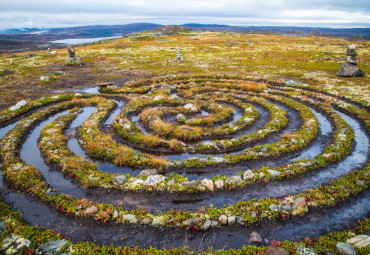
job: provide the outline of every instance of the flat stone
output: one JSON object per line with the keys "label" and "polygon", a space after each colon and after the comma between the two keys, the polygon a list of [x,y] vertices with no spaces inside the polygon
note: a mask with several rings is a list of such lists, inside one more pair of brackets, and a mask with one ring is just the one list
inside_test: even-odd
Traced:
{"label": "flat stone", "polygon": [[212,223],[212,221],[210,220],[206,220],[201,226],[201,230],[206,231],[211,227]]}
{"label": "flat stone", "polygon": [[214,182],[214,185],[216,189],[223,189],[224,187],[224,182],[222,180],[218,180]]}
{"label": "flat stone", "polygon": [[120,176],[116,176],[112,178],[113,180],[113,184],[116,185],[121,185],[125,183],[127,179],[127,177],[123,175],[118,175]]}
{"label": "flat stone", "polygon": [[237,184],[243,181],[242,180],[242,179],[240,175],[235,175],[237,176],[231,176],[226,179],[226,183],[229,185],[233,184]]}
{"label": "flat stone", "polygon": [[184,225],[188,227],[191,226],[199,224],[200,221],[199,218],[196,217],[194,218],[187,219],[182,222]]}
{"label": "flat stone", "polygon": [[150,175],[144,182],[143,184],[146,185],[153,186],[166,179],[166,177],[161,175]]}
{"label": "flat stone", "polygon": [[85,211],[85,213],[88,215],[94,214],[98,212],[98,208],[94,205],[90,207],[88,207]]}
{"label": "flat stone", "polygon": [[222,163],[226,161],[224,158],[220,157],[213,157],[210,159],[216,163]]}
{"label": "flat stone", "polygon": [[131,214],[126,214],[122,216],[122,221],[125,222],[133,223],[137,223],[137,219],[135,215]]}
{"label": "flat stone", "polygon": [[56,240],[54,241],[50,241],[43,244],[36,249],[36,255],[52,255],[56,253],[60,253],[61,251],[62,246],[66,245],[68,242],[65,240]]}
{"label": "flat stone", "polygon": [[219,220],[220,223],[224,225],[226,225],[228,222],[228,217],[227,216],[223,214],[224,215],[220,215],[218,220]]}
{"label": "flat stone", "polygon": [[336,249],[340,252],[345,255],[356,255],[356,252],[353,246],[350,244],[342,242],[340,242],[336,244]]}
{"label": "flat stone", "polygon": [[198,181],[194,180],[192,181],[184,181],[180,182],[181,185],[187,187],[187,188],[191,188],[196,187],[199,183]]}
{"label": "flat stone", "polygon": [[318,255],[311,249],[307,248],[303,246],[299,246],[301,247],[298,247],[297,251],[297,255]]}
{"label": "flat stone", "polygon": [[262,237],[257,232],[252,232],[250,235],[250,239],[248,240],[252,243],[262,243],[263,241]]}
{"label": "flat stone", "polygon": [[356,236],[347,240],[346,242],[359,248],[368,247],[369,249],[370,245],[370,236],[366,235],[360,235]]}
{"label": "flat stone", "polygon": [[305,197],[299,197],[295,199],[293,203],[292,209],[293,211],[297,209],[299,207],[303,207],[307,204],[306,203]]}
{"label": "flat stone", "polygon": [[277,177],[281,175],[281,172],[280,171],[272,170],[268,170],[268,171],[270,174],[270,178],[273,180],[277,178]]}
{"label": "flat stone", "polygon": [[244,172],[243,176],[243,180],[248,180],[253,179],[255,175],[252,170],[248,170]]}
{"label": "flat stone", "polygon": [[286,249],[279,247],[268,246],[266,250],[266,254],[271,255],[290,255],[290,254]]}
{"label": "flat stone", "polygon": [[144,176],[156,175],[158,172],[156,169],[147,169],[140,171],[138,175],[139,177]]}

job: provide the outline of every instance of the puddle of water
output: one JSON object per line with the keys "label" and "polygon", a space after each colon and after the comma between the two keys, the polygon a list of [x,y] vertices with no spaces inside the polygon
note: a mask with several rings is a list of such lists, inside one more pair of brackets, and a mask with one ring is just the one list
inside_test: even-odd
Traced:
{"label": "puddle of water", "polygon": [[87,38],[79,38],[69,39],[65,39],[50,41],[50,43],[61,44],[69,44],[74,45],[90,43],[101,41],[109,40],[118,38],[122,38],[122,36],[115,36],[113,37],[105,37]]}
{"label": "puddle of water", "polygon": [[20,151],[20,156],[23,161],[28,164],[35,166],[42,174],[47,181],[47,183],[60,192],[65,193],[69,193],[73,194],[78,197],[83,197],[85,193],[84,191],[70,181],[64,178],[60,172],[54,171],[49,171],[49,167],[45,163],[42,157],[38,147],[38,140],[40,136],[41,130],[48,124],[52,122],[58,118],[68,113],[68,111],[64,111],[55,115],[40,123],[37,127],[32,130],[30,134],[26,139]]}
{"label": "puddle of water", "polygon": [[104,123],[106,125],[112,125],[115,117],[120,113],[122,109],[125,105],[125,103],[121,101],[118,101],[114,100],[117,106],[116,110],[113,111]]}
{"label": "puddle of water", "polygon": [[18,121],[14,123],[9,125],[2,128],[0,128],[0,139],[4,136],[20,122]]}

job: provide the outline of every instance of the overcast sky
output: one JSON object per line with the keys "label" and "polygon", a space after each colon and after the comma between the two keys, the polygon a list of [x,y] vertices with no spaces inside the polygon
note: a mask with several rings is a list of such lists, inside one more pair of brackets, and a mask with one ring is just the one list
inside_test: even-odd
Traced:
{"label": "overcast sky", "polygon": [[139,22],[148,22],[162,24],[177,24],[190,23],[242,25],[246,26],[255,25],[269,25],[282,26],[286,25],[301,26],[348,27],[370,27],[370,0],[243,0],[124,0],[0,0],[0,29],[19,28],[42,28],[65,27],[102,24],[107,25],[115,25]]}

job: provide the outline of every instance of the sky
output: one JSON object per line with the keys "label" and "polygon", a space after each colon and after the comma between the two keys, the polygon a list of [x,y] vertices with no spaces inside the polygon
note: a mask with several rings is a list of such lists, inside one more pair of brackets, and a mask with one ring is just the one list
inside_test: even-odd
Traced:
{"label": "sky", "polygon": [[147,22],[165,25],[191,23],[239,25],[244,26],[292,26],[337,27],[370,27],[370,0],[256,0],[137,0],[0,0],[0,30],[16,28],[45,28],[70,27],[88,25],[120,25],[141,22]]}

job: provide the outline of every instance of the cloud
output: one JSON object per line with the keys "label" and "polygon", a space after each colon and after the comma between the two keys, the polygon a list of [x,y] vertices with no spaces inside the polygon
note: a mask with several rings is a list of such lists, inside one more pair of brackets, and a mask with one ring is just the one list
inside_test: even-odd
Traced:
{"label": "cloud", "polygon": [[231,24],[242,25],[272,25],[327,26],[339,25],[344,26],[352,26],[360,24],[369,28],[370,23],[370,1],[357,0],[355,5],[352,1],[336,0],[316,0],[306,1],[284,0],[231,0],[227,1],[223,0],[159,0],[155,1],[143,0],[56,0],[52,1],[48,0],[13,0],[13,1],[0,1],[0,29],[30,27],[44,28],[56,27],[103,24],[109,25],[116,24],[126,24],[136,22],[150,22],[164,24],[178,24],[190,22]]}

